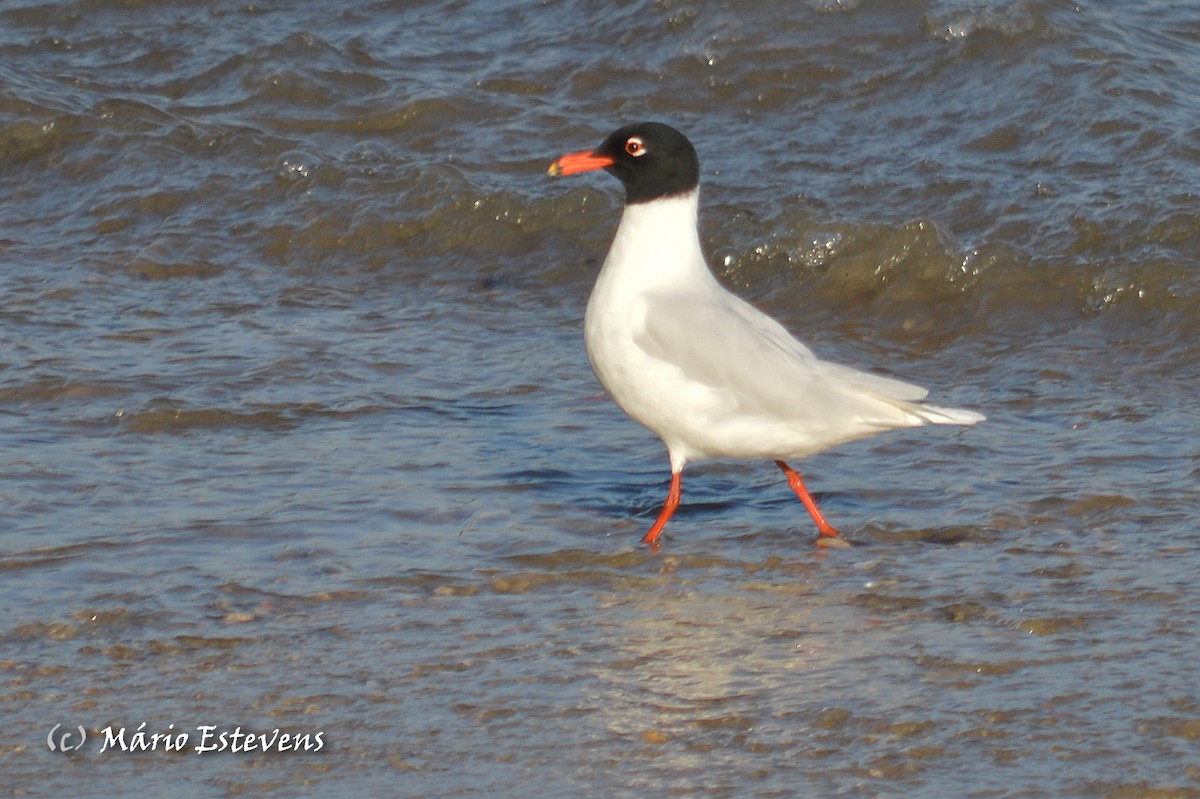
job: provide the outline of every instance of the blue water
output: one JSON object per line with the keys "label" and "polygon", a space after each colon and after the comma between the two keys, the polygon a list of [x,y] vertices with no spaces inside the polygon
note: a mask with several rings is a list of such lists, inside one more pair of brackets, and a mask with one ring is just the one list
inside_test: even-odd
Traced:
{"label": "blue water", "polygon": [[[1200,13],[1182,3],[747,2],[723,10],[676,2],[161,4],[0,2],[0,449],[0,786],[13,794],[175,795],[1164,797],[1199,793],[1194,657],[1199,490],[1197,307]],[[713,463],[687,469],[683,503],[657,553],[638,544],[667,492],[666,451],[605,397],[582,352],[582,309],[621,209],[617,183],[603,174],[551,180],[546,165],[639,118],[664,119],[689,133],[703,158],[703,238],[719,277],[827,357],[927,385],[938,403],[982,409],[986,425],[895,432],[795,463],[854,549],[821,553],[808,518],[771,463]],[[196,753],[201,728],[323,737],[321,751]],[[183,752],[100,750],[106,731],[190,734]],[[88,737],[68,756],[46,746],[54,725]]]}

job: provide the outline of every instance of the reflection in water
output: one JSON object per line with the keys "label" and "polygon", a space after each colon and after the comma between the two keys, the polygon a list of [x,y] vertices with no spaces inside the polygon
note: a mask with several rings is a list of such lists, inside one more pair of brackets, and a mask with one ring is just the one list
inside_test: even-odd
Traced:
{"label": "reflection in water", "polygon": [[[1198,331],[1194,8],[1162,3],[1106,9],[1059,3],[739,3],[737,15],[643,0],[603,13],[577,0],[551,4],[207,4],[166,8],[68,2],[0,6],[0,166],[6,191],[0,234],[0,713],[0,770],[11,793],[78,795],[98,779],[151,794],[465,796],[761,796],[1190,796],[1199,786],[1195,689]],[[917,431],[839,448],[804,463],[805,479],[856,546],[823,556],[811,547],[811,525],[770,463],[698,467],[658,554],[636,545],[665,495],[662,446],[608,402],[586,363],[580,329],[584,301],[610,239],[619,199],[609,186],[553,186],[542,172],[554,154],[638,118],[663,118],[690,132],[706,164],[703,231],[721,279],[831,360],[875,366],[990,417],[967,436]],[[53,726],[141,725],[152,731],[212,725],[325,734],[317,756],[57,755],[41,748]]]}

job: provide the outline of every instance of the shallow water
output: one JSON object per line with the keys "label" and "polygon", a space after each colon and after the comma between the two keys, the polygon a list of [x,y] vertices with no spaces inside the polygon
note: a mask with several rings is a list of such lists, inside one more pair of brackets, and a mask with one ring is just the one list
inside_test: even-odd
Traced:
{"label": "shallow water", "polygon": [[[101,780],[111,795],[326,795],[1200,797],[1196,687],[1199,319],[1200,13],[1176,3],[938,2],[746,2],[718,11],[680,2],[467,3],[165,4],[0,2],[0,447],[0,785],[15,795],[80,794]],[[688,469],[683,504],[657,554],[637,544],[666,493],[665,451],[605,398],[582,353],[581,310],[620,209],[617,183],[604,175],[552,180],[543,173],[556,155],[593,145],[618,123],[661,118],[688,132],[703,158],[703,234],[719,276],[826,356],[928,385],[938,403],[982,409],[990,419],[976,428],[905,431],[829,451],[798,466],[853,550],[817,552],[809,520],[771,464],[710,464]],[[196,752],[205,727],[230,732],[298,735],[316,751]],[[142,732],[190,736],[178,751],[119,752],[104,736]]]}

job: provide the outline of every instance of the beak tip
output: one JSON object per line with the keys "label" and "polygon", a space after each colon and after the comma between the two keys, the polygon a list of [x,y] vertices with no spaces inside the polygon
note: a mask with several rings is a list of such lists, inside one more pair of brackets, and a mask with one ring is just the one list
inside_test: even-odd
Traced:
{"label": "beak tip", "polygon": [[555,161],[556,162],[551,163],[547,171],[547,175],[552,176],[559,176],[562,172],[562,168],[559,162]]}

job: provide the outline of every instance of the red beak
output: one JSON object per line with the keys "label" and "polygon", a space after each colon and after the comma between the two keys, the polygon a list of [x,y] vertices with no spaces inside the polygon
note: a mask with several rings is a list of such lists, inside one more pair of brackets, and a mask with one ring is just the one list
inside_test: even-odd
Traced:
{"label": "red beak", "polygon": [[599,156],[590,151],[582,151],[564,155],[550,165],[547,173],[552,176],[570,175],[602,168],[613,165],[614,160],[607,156]]}

